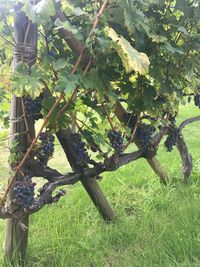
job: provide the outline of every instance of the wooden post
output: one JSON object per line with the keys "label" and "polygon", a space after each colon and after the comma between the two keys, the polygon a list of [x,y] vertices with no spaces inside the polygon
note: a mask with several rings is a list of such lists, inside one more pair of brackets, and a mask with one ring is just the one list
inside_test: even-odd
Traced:
{"label": "wooden post", "polygon": [[[15,31],[15,40],[18,47],[14,50],[13,63],[13,69],[15,70],[16,64],[22,61],[30,65],[35,64],[37,41],[37,29],[36,25],[31,24],[25,14],[19,11],[20,5],[15,6],[15,23],[14,27]],[[5,234],[5,238],[3,248],[3,255],[4,267],[9,265],[15,266],[19,261],[25,257],[27,248],[28,238],[28,231],[29,217],[25,216],[22,220],[10,219],[6,220]],[[15,96],[13,96],[11,106],[11,131],[10,133],[13,137],[11,141],[12,144],[17,141],[18,143],[18,148],[20,152],[25,153],[27,149],[30,145],[30,141],[27,137],[27,134],[22,134],[27,131],[23,118],[22,99]],[[34,137],[34,123],[28,120],[29,130],[29,135],[32,140]],[[14,193],[12,189],[9,193],[7,205],[14,199]],[[10,165],[12,171],[14,167],[15,163]],[[11,175],[10,180],[13,174],[11,171]],[[15,178],[18,179],[19,175]],[[19,263],[22,264],[22,261]]]}
{"label": "wooden post", "polygon": [[[97,208],[104,219],[106,221],[113,221],[116,217],[116,216],[112,208],[107,200],[98,183],[95,177],[91,178],[83,177],[81,181],[81,182],[91,199],[94,204]],[[73,132],[70,128],[64,129],[60,128],[56,135],[64,151],[72,170],[76,171],[77,170],[76,161],[75,155],[71,149],[71,135]],[[46,89],[43,94],[45,98],[51,97],[51,93]]]}
{"label": "wooden post", "polygon": [[[113,221],[116,217],[116,216],[113,210],[102,191],[95,177],[91,178],[83,177],[81,181],[85,189],[90,197],[92,201],[99,211],[100,213],[103,217],[105,221]],[[76,163],[76,159],[74,154],[70,147],[71,141],[71,133],[72,133],[71,129],[60,129],[57,135],[58,138],[64,151],[69,162],[73,170],[76,171],[77,169]]]}

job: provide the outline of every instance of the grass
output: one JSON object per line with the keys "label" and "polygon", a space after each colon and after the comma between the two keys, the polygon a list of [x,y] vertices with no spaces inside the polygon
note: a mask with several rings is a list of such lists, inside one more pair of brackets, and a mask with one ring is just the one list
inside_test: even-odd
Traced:
{"label": "grass", "polygon": [[[26,263],[26,267],[73,267],[77,266],[86,267],[158,267],[162,266],[167,267],[176,266],[189,267],[200,266],[200,211],[199,207],[200,195],[200,161],[199,132],[200,122],[189,125],[184,131],[185,137],[193,157],[194,167],[190,185],[186,186],[181,181],[181,167],[180,158],[176,150],[172,153],[166,153],[163,147],[159,148],[158,157],[169,173],[171,180],[170,185],[166,186],[161,185],[158,178],[143,159],[123,167],[116,172],[104,174],[101,186],[117,214],[117,220],[110,224],[105,224],[91,202],[82,186],[78,184],[68,189],[67,195],[57,204],[43,208],[40,212],[31,216],[30,225],[30,234],[28,252]],[[66,171],[69,167],[62,156],[59,146],[54,159],[51,163],[53,167],[58,166],[61,171]],[[197,115],[199,110],[190,106],[182,108],[178,121],[191,116]],[[0,221],[0,240],[3,240],[3,222]],[[0,160],[0,167],[6,161],[2,156]]]}

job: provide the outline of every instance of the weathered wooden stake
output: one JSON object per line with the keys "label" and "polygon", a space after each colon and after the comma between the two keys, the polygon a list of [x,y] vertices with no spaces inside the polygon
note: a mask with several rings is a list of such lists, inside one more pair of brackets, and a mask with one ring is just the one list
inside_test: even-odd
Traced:
{"label": "weathered wooden stake", "polygon": [[[103,217],[105,221],[113,221],[116,217],[116,216],[113,210],[102,191],[95,177],[91,178],[83,177],[81,181],[84,187],[94,204],[96,206],[100,213]],[[76,159],[74,154],[70,147],[71,142],[71,133],[72,133],[71,129],[60,129],[57,135],[58,138],[64,151],[69,162],[73,170],[76,171],[77,169],[76,163]]]}
{"label": "weathered wooden stake", "polygon": [[[14,50],[13,61],[13,68],[15,71],[16,65],[20,62],[24,62],[30,65],[34,64],[35,62],[37,51],[36,49],[37,45],[37,29],[36,25],[31,24],[25,14],[19,11],[20,6],[18,4],[15,8],[15,40],[17,45]],[[9,265],[15,266],[16,262],[22,265],[23,261],[22,261],[26,254],[28,238],[28,230],[29,218],[30,217],[26,216],[20,220],[21,221],[13,219],[6,220],[5,234],[5,238],[3,248],[3,255],[4,267]],[[10,133],[13,137],[11,141],[12,144],[17,141],[18,143],[18,148],[21,153],[25,153],[25,152],[30,145],[30,140],[28,140],[26,132],[26,128],[23,117],[22,102],[20,97],[13,96],[11,106],[11,131]],[[29,130],[29,135],[31,139],[34,137],[34,123],[28,120]],[[7,205],[14,199],[14,193],[12,189],[9,193]],[[11,165],[11,179],[13,174],[12,171],[16,165],[15,163]],[[19,176],[18,174],[17,180]]]}

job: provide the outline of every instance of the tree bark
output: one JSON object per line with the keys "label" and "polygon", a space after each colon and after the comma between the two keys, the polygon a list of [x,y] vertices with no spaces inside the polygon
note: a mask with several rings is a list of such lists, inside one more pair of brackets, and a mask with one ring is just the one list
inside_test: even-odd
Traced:
{"label": "tree bark", "polygon": [[[28,238],[28,233],[29,217],[25,216],[22,220],[9,219],[6,221],[5,234],[5,238],[3,248],[3,260],[4,266],[10,265],[14,266],[19,263],[22,265],[23,261],[20,261],[25,257],[27,248]],[[37,29],[36,25],[29,23],[28,19],[25,14],[19,11],[17,5],[15,8],[15,39],[17,46],[14,52],[13,59],[13,70],[15,70],[16,66],[19,62],[23,62],[31,65],[35,63],[37,42]],[[13,96],[11,106],[11,131],[10,133],[13,137],[11,141],[12,146],[16,141],[18,142],[17,149],[19,155],[25,153],[27,149],[30,145],[30,141],[27,137],[25,123],[23,117],[22,103],[22,99],[15,96]],[[30,139],[34,139],[34,122],[27,119],[28,126],[29,130],[29,135]],[[8,195],[7,206],[14,198],[14,192],[12,187]],[[12,172],[17,163],[18,162],[11,164],[11,175],[9,181],[12,179],[13,172]],[[15,179],[22,179],[19,174]],[[29,26],[29,31],[26,30]]]}

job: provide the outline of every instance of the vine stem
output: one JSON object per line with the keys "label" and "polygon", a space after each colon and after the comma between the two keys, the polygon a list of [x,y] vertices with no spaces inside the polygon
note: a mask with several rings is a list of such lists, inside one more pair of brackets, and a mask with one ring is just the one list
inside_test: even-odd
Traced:
{"label": "vine stem", "polygon": [[[83,132],[82,129],[83,125],[84,126],[87,128],[97,136],[97,133],[89,126],[81,120],[75,116],[71,113],[68,114],[72,117],[72,118],[78,129],[81,133]],[[79,121],[82,125],[82,127],[79,126],[77,121]],[[110,143],[105,140],[105,143],[109,145],[110,146],[111,146]],[[102,152],[100,149],[99,152]]]}
{"label": "vine stem", "polygon": [[[81,122],[84,126],[88,127],[88,129],[89,129],[96,135],[97,135],[95,131],[85,124],[75,116],[71,113],[68,114],[72,117],[72,119],[73,121],[77,127],[80,133],[83,134],[82,128],[80,126],[77,121]],[[95,147],[98,152],[99,152],[102,157],[106,158],[107,156],[107,154],[102,151],[99,145],[95,144],[95,141],[93,144],[89,142],[88,141],[86,138],[87,142],[92,146],[90,147]],[[106,141],[106,143],[110,146],[111,146],[109,142]]]}
{"label": "vine stem", "polygon": [[[86,40],[85,45],[84,43],[80,51],[80,54],[74,66],[74,68],[71,73],[71,74],[75,74],[75,73],[77,69],[80,64],[83,57],[83,54],[86,48],[87,48],[87,44],[86,46],[88,40],[92,35],[98,24],[101,16],[102,16],[104,10],[105,10],[107,3],[108,5],[108,0],[104,0],[104,1],[99,11],[91,29]],[[77,91],[78,93],[78,88],[76,88],[72,95],[70,99],[64,106],[57,115],[55,121],[56,122],[61,115],[69,105],[72,102],[76,99]],[[85,76],[87,73],[89,69],[92,62],[91,59],[90,59],[84,71],[83,75]]]}
{"label": "vine stem", "polygon": [[166,126],[162,132],[161,132],[160,136],[154,145],[156,146],[154,147],[157,147],[163,138],[166,133],[168,128],[169,128],[169,118],[170,114],[168,113],[167,112],[166,121]]}
{"label": "vine stem", "polygon": [[[55,122],[56,124],[59,118],[62,114],[67,108],[70,104],[71,102],[72,104],[75,100],[78,92],[79,87],[77,87],[74,91],[68,102],[66,100],[64,97],[64,94],[63,97],[64,101],[66,102],[62,109],[59,111],[55,119]],[[91,59],[90,59],[84,71],[83,75],[84,77],[87,73],[90,67],[92,62]],[[73,69],[71,73],[72,74],[74,74],[75,72],[73,73]]]}
{"label": "vine stem", "polygon": [[[83,45],[81,50],[80,53],[79,57],[75,65],[75,66],[80,64],[81,60],[82,60],[83,54],[86,48],[87,48],[87,44],[86,46],[88,40],[92,35],[98,24],[101,16],[102,16],[104,9],[105,9],[108,2],[108,0],[104,0],[104,1],[98,13],[96,18],[90,31],[86,40],[85,44]],[[73,74],[76,72],[72,73]]]}
{"label": "vine stem", "polygon": [[0,35],[0,39],[1,38],[7,42],[13,47],[15,47],[15,44],[10,41],[6,38],[4,36]]}
{"label": "vine stem", "polygon": [[26,114],[26,110],[25,109],[23,97],[22,96],[21,101],[22,109],[24,120],[26,130],[28,139],[29,144],[31,141],[30,133],[27,119]]}
{"label": "vine stem", "polygon": [[[0,208],[2,208],[6,200],[8,194],[11,188],[15,181],[17,175],[21,170],[21,169],[26,161],[32,150],[37,141],[38,141],[40,134],[46,125],[48,123],[49,119],[59,104],[62,99],[63,99],[64,93],[62,93],[57,99],[53,106],[45,118],[42,125],[35,138],[32,142],[29,148],[26,152],[23,158],[17,167],[15,173],[13,177],[10,181],[6,190],[3,197],[0,202]],[[87,40],[90,38],[94,31],[104,10],[105,9],[108,2],[108,0],[105,0],[102,6],[99,11],[99,12],[89,33]],[[72,74],[74,74],[80,65],[84,50],[86,49],[86,42],[82,47],[80,55],[72,69]],[[70,99],[71,101],[76,96],[77,90],[75,90],[72,95]],[[29,25],[27,28],[26,36],[25,40],[27,39],[28,33],[27,33],[31,27]],[[90,69],[87,65],[86,69]],[[88,64],[91,64],[91,59]],[[36,3],[36,1],[33,2]]]}
{"label": "vine stem", "polygon": [[132,131],[131,136],[128,142],[125,146],[124,150],[128,148],[128,146],[132,143],[135,136],[137,130],[140,123],[140,114],[137,118],[137,122],[136,122],[135,126]]}
{"label": "vine stem", "polygon": [[110,125],[113,131],[115,128],[109,114],[105,106],[102,104],[102,107],[105,113],[109,123],[110,123]]}
{"label": "vine stem", "polygon": [[81,134],[82,132],[82,130],[77,121],[76,117],[70,112],[69,114],[71,117],[73,121],[78,129]]}

